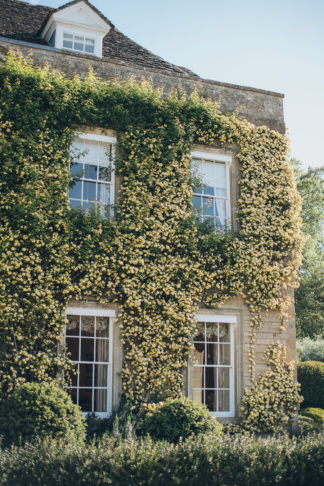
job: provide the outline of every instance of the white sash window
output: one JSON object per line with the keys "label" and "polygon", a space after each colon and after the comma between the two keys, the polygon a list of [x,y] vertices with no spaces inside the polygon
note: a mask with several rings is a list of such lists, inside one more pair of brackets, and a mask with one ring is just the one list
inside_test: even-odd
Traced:
{"label": "white sash window", "polygon": [[198,218],[202,221],[208,221],[217,229],[230,228],[230,196],[229,167],[232,160],[232,156],[202,152],[192,152],[191,169],[195,184],[193,191],[193,206]]}
{"label": "white sash window", "polygon": [[68,388],[74,402],[80,406],[83,412],[93,412],[100,416],[107,416],[111,414],[112,400],[112,353],[113,319],[115,312],[110,310],[92,309],[86,309],[70,307],[67,311],[68,324],[66,325],[65,336],[66,347],[70,355],[72,361],[76,364],[77,374],[72,376],[72,385]]}
{"label": "white sash window", "polygon": [[80,134],[78,138],[73,142],[71,149],[71,174],[73,178],[73,184],[69,191],[69,200],[72,208],[81,207],[88,211],[92,208],[100,211],[103,217],[108,218],[112,216],[112,206],[114,202],[114,160],[115,144],[116,138],[107,136],[92,134]]}
{"label": "white sash window", "polygon": [[192,374],[192,397],[195,402],[203,404],[207,406],[209,410],[217,416],[229,417],[234,415],[234,326],[236,322],[236,317],[232,316],[212,316],[208,315],[204,316],[198,315],[198,331],[194,338],[194,348]]}

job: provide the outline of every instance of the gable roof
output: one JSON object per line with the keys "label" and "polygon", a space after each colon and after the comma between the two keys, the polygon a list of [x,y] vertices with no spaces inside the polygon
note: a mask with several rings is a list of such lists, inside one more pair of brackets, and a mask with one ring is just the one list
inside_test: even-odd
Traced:
{"label": "gable roof", "polygon": [[[50,17],[54,13],[67,7],[79,2],[80,0],[74,0],[61,6],[57,9],[50,7],[32,4],[18,0],[0,0],[0,36],[32,43],[46,45],[46,42],[41,38],[41,33]],[[171,64],[141,46],[123,34],[87,0],[83,0],[91,8],[106,22],[111,26],[109,33],[104,37],[103,44],[103,58],[109,60],[150,69],[150,68],[159,70],[169,74],[180,74],[191,77],[199,77],[194,73],[186,68]]]}

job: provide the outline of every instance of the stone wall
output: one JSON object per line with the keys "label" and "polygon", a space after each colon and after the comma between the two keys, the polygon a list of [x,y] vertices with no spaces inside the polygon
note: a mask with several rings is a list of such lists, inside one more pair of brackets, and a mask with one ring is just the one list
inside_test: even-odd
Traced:
{"label": "stone wall", "polygon": [[76,73],[82,76],[86,74],[90,66],[96,74],[104,79],[111,79],[115,78],[126,79],[131,76],[137,79],[150,79],[155,87],[162,87],[167,95],[173,88],[180,87],[185,90],[188,94],[197,88],[201,94],[219,102],[222,112],[232,112],[238,109],[239,114],[256,125],[265,125],[284,134],[285,128],[283,114],[283,95],[278,93],[209,80],[205,80],[198,77],[190,77],[180,74],[165,74],[158,70],[137,67],[124,64],[116,61],[112,62],[106,59],[97,59],[92,56],[72,52],[62,51],[52,48],[36,45],[29,47],[27,43],[11,40],[5,41],[0,39],[0,53],[4,54],[7,49],[19,49],[25,57],[31,54],[36,65],[43,65],[48,63],[54,68],[71,76]]}

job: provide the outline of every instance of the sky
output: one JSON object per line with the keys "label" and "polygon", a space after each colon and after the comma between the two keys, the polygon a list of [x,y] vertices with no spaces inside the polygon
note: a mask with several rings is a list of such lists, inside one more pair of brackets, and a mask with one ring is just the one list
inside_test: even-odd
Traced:
{"label": "sky", "polygon": [[[304,167],[318,167],[324,164],[324,0],[90,0],[119,30],[141,45],[169,62],[189,68],[203,78],[285,93],[284,112],[288,135],[291,141],[291,156],[301,161]],[[59,7],[68,0],[30,0],[29,3]]]}

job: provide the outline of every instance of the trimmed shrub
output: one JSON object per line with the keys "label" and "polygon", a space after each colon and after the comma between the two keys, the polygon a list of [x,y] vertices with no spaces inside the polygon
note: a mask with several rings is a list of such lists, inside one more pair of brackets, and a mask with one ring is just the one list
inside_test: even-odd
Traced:
{"label": "trimmed shrub", "polygon": [[81,441],[85,440],[85,420],[79,407],[73,403],[69,395],[59,387],[52,383],[25,383],[17,388],[7,397],[0,402],[0,433],[3,437],[4,445],[16,444],[30,441],[36,437],[44,438],[49,437],[64,438],[68,440]]}
{"label": "trimmed shrub", "polygon": [[301,394],[304,398],[303,407],[315,407],[324,408],[324,363],[312,361],[305,361],[297,364],[298,381],[301,385]]}
{"label": "trimmed shrub", "polygon": [[297,340],[296,344],[297,356],[297,361],[317,361],[324,362],[324,339],[313,340],[307,336],[306,338]]}
{"label": "trimmed shrub", "polygon": [[208,410],[205,406],[197,404],[188,398],[180,397],[182,398],[171,399],[171,398],[157,404],[153,404],[147,405],[145,417],[142,424],[141,430],[142,434],[150,434],[153,439],[160,440],[166,440],[174,443],[178,442],[180,436],[184,439],[188,437],[192,434],[197,434],[211,432],[216,435],[222,434],[222,427],[213,415],[209,414]]}
{"label": "trimmed shrub", "polygon": [[310,486],[322,486],[324,482],[324,469],[323,464],[324,446],[323,435],[316,434],[290,439],[286,436],[255,439],[250,436],[243,436],[233,439],[227,436],[217,437],[210,435],[192,437],[175,445],[165,442],[155,442],[149,437],[139,439],[131,438],[122,441],[120,437],[109,437],[98,444],[82,445],[73,443],[69,444],[53,440],[0,451],[0,486],[29,486],[33,485],[52,486],[102,486],[174,486],[178,485],[195,486]]}
{"label": "trimmed shrub", "polygon": [[324,427],[324,409],[320,408],[316,408],[308,407],[310,408],[303,409],[300,411],[300,415],[308,417],[314,420],[315,423],[322,424]]}

